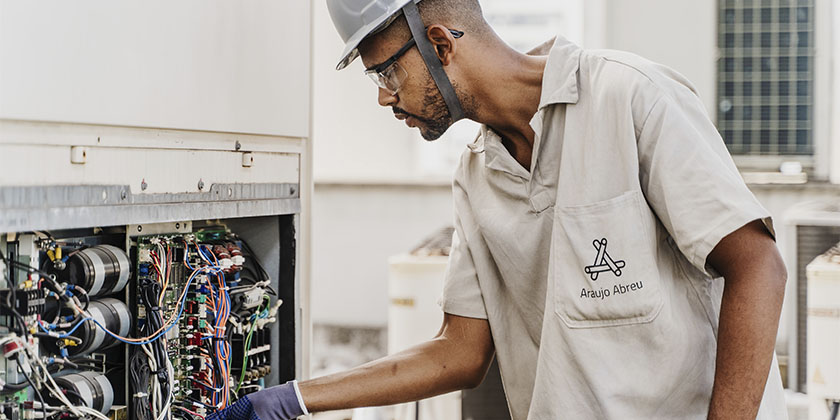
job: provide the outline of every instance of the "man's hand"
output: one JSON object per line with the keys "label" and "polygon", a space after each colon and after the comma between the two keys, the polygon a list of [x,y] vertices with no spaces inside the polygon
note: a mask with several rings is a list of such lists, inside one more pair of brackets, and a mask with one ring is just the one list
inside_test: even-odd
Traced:
{"label": "man's hand", "polygon": [[266,389],[255,393],[249,394],[240,399],[234,404],[207,417],[207,420],[291,420],[308,413],[300,404],[295,382],[293,381],[282,385]]}
{"label": "man's hand", "polygon": [[441,330],[433,340],[381,359],[369,363],[348,371],[300,383],[300,390],[306,407],[313,412],[371,406],[387,405],[413,401],[462,389],[475,387],[481,383],[493,358],[494,350],[488,321],[445,314]]}
{"label": "man's hand", "polygon": [[722,239],[709,255],[707,262],[725,278],[725,284],[720,314],[715,378],[708,419],[755,419],[761,402],[772,359],[781,308],[785,291],[786,269],[773,240],[761,221],[754,221]]}
{"label": "man's hand", "polygon": [[207,420],[290,420],[309,411],[313,412],[371,406],[387,405],[413,401],[461,389],[475,387],[481,383],[493,358],[494,350],[488,321],[445,314],[441,330],[433,340],[398,353],[366,364],[348,371],[300,383],[299,388],[304,404],[299,404],[293,382],[247,395],[228,408],[207,417]]}

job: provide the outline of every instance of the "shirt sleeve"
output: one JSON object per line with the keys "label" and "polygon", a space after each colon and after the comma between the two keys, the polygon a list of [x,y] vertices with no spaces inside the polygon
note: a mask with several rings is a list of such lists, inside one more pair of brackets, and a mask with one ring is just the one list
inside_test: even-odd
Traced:
{"label": "shirt sleeve", "polygon": [[754,220],[762,220],[768,231],[775,238],[775,233],[769,212],[760,204],[745,184],[717,130],[706,114],[702,102],[686,87],[674,81],[674,86],[668,87],[650,108],[638,136],[641,185],[649,203],[681,251],[693,265],[711,277],[719,277],[718,273],[706,263],[708,255],[721,239]]}
{"label": "shirt sleeve", "polygon": [[459,316],[472,318],[487,319],[483,296],[480,287],[476,269],[470,250],[468,241],[464,240],[465,234],[462,219],[468,223],[472,220],[467,213],[462,216],[461,212],[469,212],[463,207],[468,206],[465,193],[456,180],[453,190],[453,196],[455,203],[455,230],[453,234],[452,243],[448,264],[445,275],[443,294],[440,301],[440,305],[445,313]]}

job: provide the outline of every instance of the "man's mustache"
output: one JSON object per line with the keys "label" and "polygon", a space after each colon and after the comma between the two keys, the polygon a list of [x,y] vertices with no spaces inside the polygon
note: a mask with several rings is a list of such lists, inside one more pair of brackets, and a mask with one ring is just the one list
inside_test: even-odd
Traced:
{"label": "man's mustache", "polygon": [[392,107],[392,110],[395,115],[398,114],[403,114],[409,117],[412,117],[416,119],[421,121],[425,121],[425,119],[416,115],[410,113],[398,107]]}

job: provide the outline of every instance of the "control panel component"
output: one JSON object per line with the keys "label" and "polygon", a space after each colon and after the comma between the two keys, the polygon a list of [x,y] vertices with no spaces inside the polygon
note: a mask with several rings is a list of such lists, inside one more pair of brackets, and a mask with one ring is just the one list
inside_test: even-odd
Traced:
{"label": "control panel component", "polygon": [[199,419],[225,407],[245,395],[270,385],[265,382],[271,371],[272,325],[281,304],[269,275],[247,243],[225,227],[212,224],[194,232],[131,236],[127,230],[86,230],[61,233],[38,232],[0,236],[0,288],[0,313],[0,419],[108,419],[127,418],[135,420]]}

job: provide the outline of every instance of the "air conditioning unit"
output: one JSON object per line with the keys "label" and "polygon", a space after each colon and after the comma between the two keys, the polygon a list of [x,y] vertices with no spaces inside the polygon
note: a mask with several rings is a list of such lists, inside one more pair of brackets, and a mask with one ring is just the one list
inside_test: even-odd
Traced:
{"label": "air conditioning unit", "polygon": [[25,2],[0,2],[0,261],[0,419],[83,418],[148,420],[154,418],[204,418],[254,391],[308,375],[309,287],[310,106],[311,5],[307,2],[261,2],[235,5],[221,0],[193,3],[125,1],[119,4],[82,0],[45,7]]}
{"label": "air conditioning unit", "polygon": [[829,419],[830,408],[840,403],[840,243],[814,260],[807,266],[808,293],[807,362],[807,373],[810,419]]}
{"label": "air conditioning unit", "polygon": [[787,388],[801,392],[807,392],[808,358],[808,283],[806,268],[808,264],[840,241],[840,203],[836,200],[823,200],[802,203],[790,209],[785,215],[785,259],[788,264],[788,284],[783,313],[783,319],[786,324],[780,327],[783,331],[787,331],[789,363],[787,373]]}

